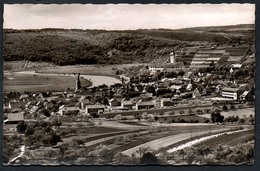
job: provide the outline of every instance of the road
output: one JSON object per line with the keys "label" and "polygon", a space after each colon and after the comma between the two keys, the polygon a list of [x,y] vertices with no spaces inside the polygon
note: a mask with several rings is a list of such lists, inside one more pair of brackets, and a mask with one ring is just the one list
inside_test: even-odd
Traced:
{"label": "road", "polygon": [[148,142],[137,146],[124,151],[122,153],[129,156],[133,153],[137,151],[138,151],[139,148],[145,148],[149,147],[154,150],[157,150],[162,147],[166,147],[171,145],[182,141],[188,139],[192,137],[190,136],[200,136],[206,134],[210,133],[208,132],[215,133],[222,131],[227,131],[231,129],[227,128],[220,128],[222,129],[208,131],[204,131],[188,133],[185,133],[174,135],[169,136]]}

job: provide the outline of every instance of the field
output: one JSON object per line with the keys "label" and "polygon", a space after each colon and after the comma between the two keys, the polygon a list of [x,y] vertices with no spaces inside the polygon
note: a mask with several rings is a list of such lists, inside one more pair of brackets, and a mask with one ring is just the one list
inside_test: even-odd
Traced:
{"label": "field", "polygon": [[253,136],[254,132],[253,130],[248,130],[246,131],[240,132],[232,134],[224,135],[220,137],[211,139],[209,140],[196,145],[197,146],[199,147],[204,146],[216,146],[221,145],[234,146],[240,144],[245,143],[249,140],[253,140]]}
{"label": "field", "polygon": [[[75,87],[76,77],[66,76],[42,76],[29,74],[11,73],[4,73],[3,86],[4,92],[18,91],[19,92],[30,91],[28,92],[49,91],[63,91],[68,89],[66,88],[74,89]],[[87,80],[82,78],[80,79],[82,86],[89,86],[92,84]]]}
{"label": "field", "polygon": [[[226,117],[233,116],[244,117],[244,116],[248,117],[252,114],[254,117],[255,113],[255,109],[253,108],[246,108],[244,109],[239,109],[227,111],[225,112],[226,111],[221,112],[221,116],[222,114],[226,119]],[[204,116],[202,117],[210,118],[210,114],[205,114],[201,116]]]}
{"label": "field", "polygon": [[121,70],[124,68],[133,67],[131,66],[143,65],[141,64],[123,64],[121,65],[85,65],[67,66],[63,66],[47,67],[41,70],[39,70],[36,72],[43,73],[57,73],[64,74],[79,73],[87,75],[96,75],[111,76],[115,76],[116,69]]}

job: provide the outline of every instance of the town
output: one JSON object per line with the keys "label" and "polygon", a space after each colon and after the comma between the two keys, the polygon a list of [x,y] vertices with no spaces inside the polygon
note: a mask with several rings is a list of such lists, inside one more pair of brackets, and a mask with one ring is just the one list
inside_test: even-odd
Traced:
{"label": "town", "polygon": [[158,2],[143,4],[112,3],[84,4],[51,4],[40,2],[43,4],[4,4],[3,25],[3,91],[2,95],[3,121],[3,169],[10,169],[18,166],[25,170],[35,168],[23,166],[47,166],[42,169],[57,169],[50,166],[98,166],[98,170],[108,166],[156,166],[167,166],[167,169],[185,169],[192,165],[198,169],[211,170],[210,164],[216,166],[213,171],[226,165],[234,167],[241,165],[248,170],[257,170],[256,144],[258,135],[256,111],[257,88],[256,84],[257,44],[255,17],[257,5],[252,3],[193,3],[178,2],[178,4]]}
{"label": "town", "polygon": [[[160,159],[163,164],[173,164],[184,163],[181,159],[174,160],[176,154],[168,153],[166,159],[163,155],[172,148],[198,138],[214,135],[230,137],[223,133],[233,131],[232,137],[239,142],[251,142],[253,137],[254,111],[254,69],[255,53],[254,46],[249,46],[247,42],[240,41],[235,45],[213,45],[206,47],[186,47],[175,50],[168,54],[168,59],[161,64],[154,61],[149,64],[142,64],[121,69],[115,69],[115,76],[119,82],[111,85],[104,84],[100,85],[84,86],[82,75],[78,73],[70,74],[74,83],[74,88],[68,88],[63,91],[38,91],[32,92],[28,91],[22,92],[17,91],[5,92],[4,99],[4,136],[6,161],[10,164],[16,162],[26,164],[26,160],[32,164],[41,161],[51,164],[57,164],[61,162],[89,164],[93,163],[100,164],[104,163],[121,164],[138,164],[137,158],[149,150],[154,151]],[[22,143],[24,157],[15,158],[20,149]],[[178,133],[188,134],[184,139],[175,140]],[[158,146],[152,145],[158,141],[162,143]],[[206,162],[204,161],[197,161],[193,158],[191,162]],[[41,73],[37,74],[33,77],[40,77]],[[224,155],[218,162],[224,161]],[[223,142],[225,146],[225,137],[223,137]],[[94,161],[93,156],[99,158]],[[10,144],[5,144],[10,141],[14,142]],[[184,151],[180,149],[178,154]],[[156,159],[155,163],[160,160]]]}

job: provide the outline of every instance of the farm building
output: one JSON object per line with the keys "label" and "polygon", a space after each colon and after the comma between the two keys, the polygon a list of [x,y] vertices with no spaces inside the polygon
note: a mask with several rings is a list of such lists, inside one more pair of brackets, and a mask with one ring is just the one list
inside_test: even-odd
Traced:
{"label": "farm building", "polygon": [[122,100],[121,103],[121,107],[124,108],[132,109],[132,108],[134,104],[132,101],[130,101]]}
{"label": "farm building", "polygon": [[105,106],[103,105],[87,105],[86,108],[85,112],[87,113],[94,114],[92,113],[97,113],[104,112],[105,108]]}
{"label": "farm building", "polygon": [[60,113],[62,115],[75,115],[79,114],[80,110],[80,108],[78,107],[65,107],[64,105],[59,108],[59,112],[57,113]]}
{"label": "farm building", "polygon": [[23,121],[24,119],[24,113],[20,112],[21,113],[9,113],[7,116],[7,120],[4,121],[5,124],[16,124],[20,121]]}
{"label": "farm building", "polygon": [[240,96],[240,101],[245,101],[246,99],[246,97],[249,93],[249,91],[244,91],[243,94],[240,95],[239,98]]}
{"label": "farm building", "polygon": [[156,107],[155,106],[155,104],[151,102],[138,102],[140,103],[136,103],[136,110],[149,109]]}
{"label": "farm building", "polygon": [[174,103],[173,102],[170,98],[162,98],[161,101],[161,107],[169,106],[173,106]]}
{"label": "farm building", "polygon": [[121,102],[120,101],[113,98],[114,99],[110,99],[109,102],[110,107],[121,106]]}

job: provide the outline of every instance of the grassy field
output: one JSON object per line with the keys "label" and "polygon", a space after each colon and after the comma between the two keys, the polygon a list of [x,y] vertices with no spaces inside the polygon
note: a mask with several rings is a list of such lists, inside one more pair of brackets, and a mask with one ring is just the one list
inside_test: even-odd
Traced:
{"label": "grassy field", "polygon": [[[241,117],[245,116],[247,117],[252,114],[254,117],[255,113],[255,108],[246,108],[244,109],[240,109],[232,110],[225,112],[221,112],[221,116],[222,114],[225,118],[230,116],[234,116],[237,117],[235,116]],[[204,115],[200,115],[207,118],[210,118],[210,114],[202,114]]]}
{"label": "grassy field", "polygon": [[199,147],[203,146],[214,146],[223,145],[234,146],[238,144],[245,143],[249,140],[253,140],[253,136],[254,132],[253,130],[249,130],[245,131],[231,134],[224,135],[220,137],[211,139],[209,140],[196,145],[194,145]]}
{"label": "grassy field", "polygon": [[143,64],[123,64],[119,65],[84,65],[66,66],[62,66],[48,67],[44,68],[46,69],[38,70],[38,72],[43,73],[59,73],[64,74],[62,73],[68,74],[75,73],[79,73],[87,75],[98,75],[111,76],[115,76],[115,73],[116,69],[122,70],[124,68],[128,68],[134,66],[141,65]]}
{"label": "grassy field", "polygon": [[[4,73],[3,86],[4,92],[19,91],[17,92],[31,91],[29,92],[48,91],[60,91],[67,90],[67,88],[74,89],[75,87],[76,77],[64,76],[43,76],[27,74],[13,73]],[[85,79],[82,78],[80,79],[82,86],[90,86],[91,82]]]}

